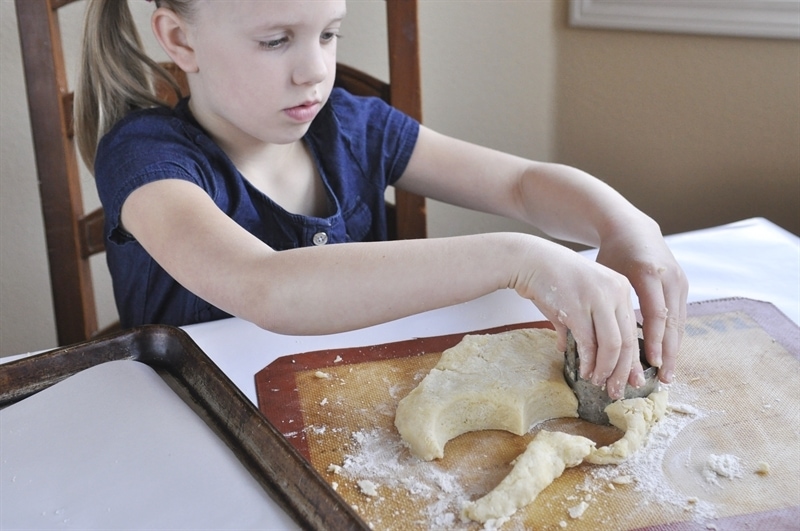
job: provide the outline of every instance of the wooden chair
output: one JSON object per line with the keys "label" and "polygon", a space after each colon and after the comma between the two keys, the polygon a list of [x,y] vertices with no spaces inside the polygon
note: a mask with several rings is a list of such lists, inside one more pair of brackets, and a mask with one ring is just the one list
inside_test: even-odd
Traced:
{"label": "wooden chair", "polygon": [[[99,330],[89,258],[104,251],[104,219],[102,210],[85,213],[81,194],[79,168],[73,136],[73,94],[68,86],[57,10],[78,0],[15,0],[44,222],[58,341],[61,346],[89,339],[103,332]],[[390,80],[388,84],[344,65],[340,65],[336,83],[358,95],[376,95],[413,117],[421,121],[421,104],[416,0],[386,0]],[[397,190],[394,206],[389,213],[392,238],[422,238],[426,236],[425,198]],[[185,78],[177,80],[185,86]]]}

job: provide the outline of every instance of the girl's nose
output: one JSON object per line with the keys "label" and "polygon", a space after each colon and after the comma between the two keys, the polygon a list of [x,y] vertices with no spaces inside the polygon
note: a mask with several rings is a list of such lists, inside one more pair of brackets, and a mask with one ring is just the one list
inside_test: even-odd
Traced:
{"label": "girl's nose", "polygon": [[317,44],[316,46],[309,46],[308,50],[299,57],[293,75],[293,82],[299,85],[311,85],[320,83],[327,78],[329,71],[327,59],[328,52]]}

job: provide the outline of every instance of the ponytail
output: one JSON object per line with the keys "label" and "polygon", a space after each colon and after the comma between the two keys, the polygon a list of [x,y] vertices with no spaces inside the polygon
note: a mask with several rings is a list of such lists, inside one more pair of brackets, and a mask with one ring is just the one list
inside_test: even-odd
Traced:
{"label": "ponytail", "polygon": [[82,56],[74,103],[74,115],[78,149],[87,167],[92,171],[97,145],[101,137],[131,110],[166,105],[166,101],[159,98],[156,92],[156,86],[168,87],[180,99],[182,91],[172,75],[144,52],[127,0],[89,0],[87,8],[84,31]]}

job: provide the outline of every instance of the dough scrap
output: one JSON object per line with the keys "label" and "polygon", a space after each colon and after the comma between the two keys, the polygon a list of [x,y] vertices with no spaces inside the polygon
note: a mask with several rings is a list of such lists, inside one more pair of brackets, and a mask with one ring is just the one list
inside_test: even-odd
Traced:
{"label": "dough scrap", "polygon": [[[558,432],[539,431],[517,459],[513,469],[496,487],[485,496],[465,506],[463,516],[484,523],[493,520],[503,521],[508,519],[519,509],[533,502],[539,494],[569,467],[576,466],[585,461],[595,464],[618,464],[626,459],[642,445],[651,427],[663,417],[667,409],[667,391],[659,391],[646,398],[632,398],[614,401],[605,408],[613,425],[626,431],[624,436],[615,443],[597,448],[594,442],[584,437]],[[631,477],[619,476],[611,481],[615,483],[631,483]]]}
{"label": "dough scrap", "polygon": [[645,398],[635,398],[615,401],[608,405],[605,410],[609,417],[611,424],[625,432],[622,438],[610,445],[594,449],[586,459],[589,463],[601,465],[610,464],[620,464],[643,444],[651,427],[665,415],[667,406],[667,391],[658,391]]}
{"label": "dough scrap", "polygon": [[[619,464],[639,448],[644,441],[651,427],[665,415],[667,404],[667,391],[659,391],[646,398],[635,398],[615,401],[605,409],[614,426],[627,431],[623,437],[611,445],[596,448],[594,442],[584,437],[558,432],[540,431],[529,444],[521,456],[517,458],[514,468],[498,486],[483,497],[466,505],[462,513],[464,517],[484,523],[491,520],[501,522],[510,518],[515,511],[533,502],[540,492],[561,475],[566,467],[578,466],[583,460],[595,464]],[[612,481],[616,483],[631,483],[631,477],[619,476]]]}
{"label": "dough scrap", "polygon": [[490,520],[498,520],[507,519],[519,509],[534,501],[538,494],[563,473],[566,468],[578,465],[595,449],[595,443],[589,439],[580,436],[541,430],[528,445],[526,449],[517,459],[513,469],[493,490],[483,497],[466,505],[463,510],[463,516],[484,523]]}
{"label": "dough scrap", "polygon": [[395,425],[413,455],[425,461],[443,457],[446,443],[457,436],[470,431],[500,429],[519,435],[527,433],[533,424],[553,418],[577,417],[577,399],[563,378],[563,354],[556,350],[556,332],[546,329],[520,329],[494,334],[468,335],[457,345],[444,351],[438,363],[413,391],[399,402],[396,413]]}

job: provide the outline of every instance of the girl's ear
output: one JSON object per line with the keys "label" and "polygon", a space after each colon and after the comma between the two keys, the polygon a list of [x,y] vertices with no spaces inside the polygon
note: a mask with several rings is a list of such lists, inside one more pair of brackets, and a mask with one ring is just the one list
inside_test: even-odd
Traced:
{"label": "girl's ear", "polygon": [[186,23],[174,11],[162,7],[155,10],[151,19],[151,24],[154,34],[160,45],[177,66],[187,73],[194,73],[198,71],[198,67],[194,50],[191,46],[188,37],[188,29]]}

